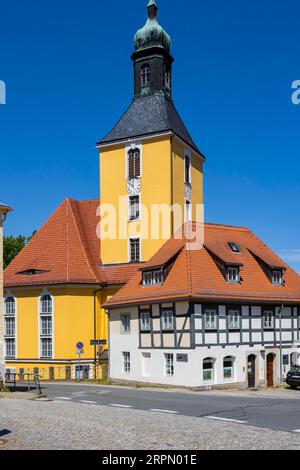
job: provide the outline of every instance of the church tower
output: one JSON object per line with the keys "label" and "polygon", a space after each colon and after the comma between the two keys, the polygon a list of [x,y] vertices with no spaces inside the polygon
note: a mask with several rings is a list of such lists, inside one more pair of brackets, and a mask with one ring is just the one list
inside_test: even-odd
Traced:
{"label": "church tower", "polygon": [[[182,224],[186,220],[196,220],[196,208],[203,204],[203,166],[204,158],[185,126],[176,109],[172,97],[172,65],[174,60],[170,53],[171,47],[171,38],[158,22],[158,8],[155,0],[148,0],[146,24],[135,33],[132,58],[134,67],[134,94],[132,102],[127,110],[115,126],[97,145],[100,152],[101,227],[101,257],[103,265],[144,262],[148,260]],[[176,213],[170,209],[176,206]],[[181,218],[177,208],[181,208]]]}

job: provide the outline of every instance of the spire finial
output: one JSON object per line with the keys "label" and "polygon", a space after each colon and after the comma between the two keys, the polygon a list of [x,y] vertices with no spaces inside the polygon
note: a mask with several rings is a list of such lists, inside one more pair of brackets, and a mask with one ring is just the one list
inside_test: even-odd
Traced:
{"label": "spire finial", "polygon": [[155,0],[149,0],[147,7],[148,9],[148,18],[151,19],[157,19],[157,15],[158,7]]}
{"label": "spire finial", "polygon": [[149,0],[147,7],[149,7],[153,5],[155,5],[157,7],[156,1],[154,0]]}

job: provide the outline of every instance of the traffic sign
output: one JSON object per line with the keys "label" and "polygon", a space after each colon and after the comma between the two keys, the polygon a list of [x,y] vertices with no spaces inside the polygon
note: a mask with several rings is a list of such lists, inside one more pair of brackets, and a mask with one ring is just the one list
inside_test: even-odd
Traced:
{"label": "traffic sign", "polygon": [[106,345],[107,343],[107,341],[105,340],[91,340],[90,343],[91,346],[95,346]]}
{"label": "traffic sign", "polygon": [[78,350],[82,350],[84,348],[84,344],[81,342],[77,342],[76,347]]}

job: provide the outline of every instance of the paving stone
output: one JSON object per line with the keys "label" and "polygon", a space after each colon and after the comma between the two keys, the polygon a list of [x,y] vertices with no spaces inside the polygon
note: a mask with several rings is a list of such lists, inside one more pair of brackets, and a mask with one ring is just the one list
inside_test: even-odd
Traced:
{"label": "paving stone", "polygon": [[173,450],[248,449],[300,449],[300,435],[287,432],[276,431],[234,423],[222,422],[198,418],[147,412],[130,409],[120,409],[96,405],[91,405],[74,402],[50,402],[10,400],[2,399],[0,403],[0,428],[11,431],[5,438],[6,443],[1,446],[1,450],[10,449],[49,449],[57,450],[61,449],[130,450],[138,449],[155,450]]}

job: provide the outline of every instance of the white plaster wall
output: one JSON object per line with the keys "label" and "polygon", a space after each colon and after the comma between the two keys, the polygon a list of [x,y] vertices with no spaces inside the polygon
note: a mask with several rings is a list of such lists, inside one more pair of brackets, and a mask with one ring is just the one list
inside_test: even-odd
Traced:
{"label": "white plaster wall", "polygon": [[[175,350],[171,349],[139,349],[139,332],[138,307],[119,309],[110,314],[110,379],[180,386],[194,387],[233,384],[238,382],[247,384],[247,359],[250,354],[256,354],[256,373],[257,383],[263,384],[266,380],[266,358],[269,351],[276,353],[275,370],[275,381],[280,375],[280,354],[278,348],[266,349],[260,344],[252,348],[248,345],[241,346],[227,345],[224,349],[220,346],[200,347],[194,350],[186,349]],[[209,357],[214,358],[215,374],[214,381],[210,383],[203,381],[203,360]],[[223,361],[226,356],[231,356],[235,358],[234,365],[234,378],[229,381],[224,380],[223,373]],[[120,318],[122,313],[131,313],[131,334],[120,334]],[[165,357],[168,353],[174,355],[174,377],[167,377],[165,369]],[[258,333],[253,333],[252,342],[261,342],[261,337],[261,318],[253,318],[252,327],[260,330]],[[123,373],[123,351],[131,353],[131,370],[129,374]],[[201,306],[195,305],[195,317],[196,329],[202,329],[202,320],[196,316],[201,313]],[[217,336],[215,332],[209,333],[205,332],[205,339],[211,344],[217,341]],[[143,353],[151,354],[147,361],[147,375],[143,375]],[[294,348],[285,348],[282,353],[290,356],[293,352],[297,352],[300,361],[300,349]],[[264,331],[264,341],[274,341],[274,331]],[[177,362],[177,354],[188,354],[188,362]],[[230,340],[240,343],[240,333],[230,333]],[[181,308],[176,308],[177,313],[186,313],[188,305],[182,304]],[[291,341],[291,332],[283,332],[282,340]],[[202,333],[196,333],[196,343],[202,344]],[[226,334],[220,333],[220,342],[226,342]],[[243,333],[243,339],[249,342],[249,333]],[[256,313],[261,313],[260,307],[255,307]],[[158,315],[158,309],[155,305],[153,311]],[[241,309],[246,315],[248,307]],[[286,323],[290,321],[285,318]]]}

